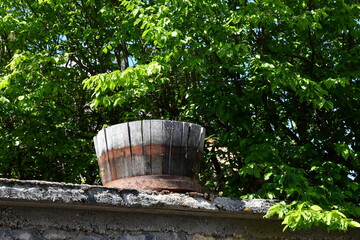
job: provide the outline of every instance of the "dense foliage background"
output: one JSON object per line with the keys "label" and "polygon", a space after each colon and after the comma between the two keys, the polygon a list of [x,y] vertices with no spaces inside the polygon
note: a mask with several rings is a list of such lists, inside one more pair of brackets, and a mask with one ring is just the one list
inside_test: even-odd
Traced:
{"label": "dense foliage background", "polygon": [[208,190],[230,197],[271,198],[286,200],[272,207],[267,216],[278,214],[291,229],[310,227],[314,224],[329,229],[344,229],[360,226],[351,217],[360,217],[359,203],[360,187],[360,127],[360,60],[360,5],[354,0],[331,1],[323,0],[260,0],[256,1],[188,0],[160,1],[120,0],[38,0],[0,0],[0,176],[70,182],[99,183],[97,165],[91,139],[103,126],[133,120],[158,118],[188,121],[203,125],[207,130],[208,140],[200,178]]}

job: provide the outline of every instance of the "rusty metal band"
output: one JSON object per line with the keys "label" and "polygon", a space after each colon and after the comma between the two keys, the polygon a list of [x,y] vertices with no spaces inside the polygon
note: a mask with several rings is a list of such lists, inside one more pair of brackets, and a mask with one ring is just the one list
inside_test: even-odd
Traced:
{"label": "rusty metal band", "polygon": [[201,159],[202,152],[194,148],[177,147],[171,146],[152,145],[144,146],[140,145],[138,146],[126,147],[109,150],[108,151],[103,153],[98,160],[100,164],[101,163],[107,161],[108,161],[108,156],[111,158],[116,158],[126,156],[141,156],[145,153],[143,152],[145,151],[151,155],[155,156],[161,154],[165,152],[170,152],[171,149],[171,154],[176,155],[183,153],[186,151],[193,153],[197,155],[196,157]]}

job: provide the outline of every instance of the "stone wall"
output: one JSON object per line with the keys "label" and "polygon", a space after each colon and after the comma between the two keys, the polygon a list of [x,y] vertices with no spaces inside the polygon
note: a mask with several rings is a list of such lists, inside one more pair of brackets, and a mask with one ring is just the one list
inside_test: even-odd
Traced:
{"label": "stone wall", "polygon": [[306,231],[291,232],[291,231],[282,232],[281,221],[274,219],[266,219],[262,217],[268,208],[274,202],[267,200],[255,200],[233,199],[208,195],[196,194],[160,193],[148,191],[139,191],[128,189],[107,188],[99,186],[80,185],[34,181],[24,181],[4,179],[0,179],[0,240],[11,240],[40,240],[44,239],[51,240],[65,239],[98,240],[112,239],[116,240],[189,239],[205,240],[210,239],[329,239],[360,239],[360,230],[352,229],[346,233],[333,232],[329,233],[317,228]]}

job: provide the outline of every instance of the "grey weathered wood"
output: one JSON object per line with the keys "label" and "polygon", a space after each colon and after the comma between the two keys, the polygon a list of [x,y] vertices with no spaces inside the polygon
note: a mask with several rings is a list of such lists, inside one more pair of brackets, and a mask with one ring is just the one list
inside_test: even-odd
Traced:
{"label": "grey weathered wood", "polygon": [[163,123],[164,139],[163,146],[170,146],[172,141],[173,135],[173,122],[168,120],[164,120],[162,121]]}
{"label": "grey weathered wood", "polygon": [[202,127],[201,130],[201,132],[199,140],[199,144],[197,148],[199,151],[203,152],[205,141],[206,132],[205,128]]}
{"label": "grey weathered wood", "polygon": [[121,169],[119,175],[126,177],[131,177],[132,175],[132,167],[131,158],[130,143],[129,132],[127,123],[121,123],[110,127],[110,129],[113,133],[112,132],[114,138],[113,140],[113,144],[114,144],[116,140],[117,142],[114,147],[114,148],[118,147],[121,156],[120,157],[119,161],[116,163],[117,169]]}
{"label": "grey weathered wood", "polygon": [[106,148],[108,149],[107,154],[107,159],[109,167],[110,168],[109,171],[111,177],[111,181],[115,179],[117,179],[117,173],[115,164],[114,160],[116,156],[115,156],[113,151],[110,150],[112,150],[112,146],[111,143],[108,142],[111,141],[111,137],[108,136],[109,133],[108,132],[107,133],[108,129],[104,129],[105,136]]}
{"label": "grey weathered wood", "polygon": [[172,146],[179,147],[183,146],[182,145],[183,127],[184,122],[174,121],[173,122],[173,130],[174,138],[173,136]]}
{"label": "grey weathered wood", "polygon": [[134,121],[128,123],[129,127],[129,131],[130,135],[131,145],[132,147],[137,146],[141,146],[143,145],[142,134],[142,121]]}
{"label": "grey weathered wood", "polygon": [[188,147],[195,148],[195,149],[198,148],[199,144],[199,138],[201,131],[201,126],[195,124],[191,124],[190,127],[190,135],[188,139]]}
{"label": "grey weathered wood", "polygon": [[100,158],[102,154],[103,154],[108,151],[107,150],[105,142],[104,132],[105,130],[103,129],[99,131],[96,137],[94,137],[94,141],[97,157]]}
{"label": "grey weathered wood", "polygon": [[[93,138],[94,142],[95,149],[96,153],[97,159],[100,159],[101,153],[99,148],[98,145],[99,138],[98,135]],[[104,168],[100,166],[100,162],[99,165],[100,175],[102,183],[103,184],[107,183],[105,182],[104,169],[101,168]]]}
{"label": "grey weathered wood", "polygon": [[164,140],[163,147],[164,147],[163,151],[162,162],[163,167],[162,168],[162,173],[165,174],[170,174],[170,170],[171,164],[170,166],[171,156],[171,146],[173,138],[173,122],[168,120],[163,120],[162,123],[163,121]]}
{"label": "grey weathered wood", "polygon": [[162,165],[162,161],[163,157],[159,152],[158,146],[162,146],[164,143],[164,139],[163,122],[160,120],[151,120],[151,144],[152,164],[152,174],[162,174],[163,172]]}
{"label": "grey weathered wood", "polygon": [[118,124],[105,128],[109,130],[107,132],[108,136],[111,136],[111,140],[107,142],[109,142],[109,146],[111,141],[112,149],[127,147],[131,146],[130,145],[129,137],[128,132],[127,123],[120,123],[122,124]]}
{"label": "grey weathered wood", "polygon": [[152,163],[151,146],[151,121],[149,120],[143,120],[142,123],[143,144],[144,160],[143,158],[144,163],[144,167],[145,175],[153,174],[152,173],[152,166],[151,161]]}
{"label": "grey weathered wood", "polygon": [[182,142],[180,164],[180,175],[185,176],[187,168],[186,165],[187,160],[186,160],[188,156],[187,155],[188,143],[190,127],[188,122],[183,122],[182,137]]}
{"label": "grey weathered wood", "polygon": [[173,175],[180,175],[180,164],[181,160],[182,144],[183,126],[183,122],[173,121],[173,127],[172,125],[173,131],[173,135],[171,143],[171,147],[170,152],[171,150],[169,165],[170,171],[169,173]]}
{"label": "grey weathered wood", "polygon": [[97,141],[98,137],[96,136],[93,138],[95,150],[97,158],[100,158],[101,155],[99,151],[100,151],[98,148],[98,141],[97,143],[98,139]]}
{"label": "grey weathered wood", "polygon": [[192,124],[185,122],[183,124],[183,131],[182,142],[182,146],[188,147],[189,137],[190,129],[190,125]]}
{"label": "grey weathered wood", "polygon": [[151,137],[151,122],[153,121],[149,120],[144,120],[142,121],[143,137],[143,146],[147,146],[152,144]]}
{"label": "grey weathered wood", "polygon": [[184,175],[188,175],[195,171],[196,169],[195,161],[197,160],[197,148],[199,145],[199,135],[201,130],[201,126],[194,124],[190,124],[189,127],[190,127],[188,139],[185,165],[186,165],[185,169],[186,174]]}
{"label": "grey weathered wood", "polygon": [[95,140],[97,152],[99,154],[98,159],[103,158],[103,162],[100,167],[100,173],[102,181],[103,185],[104,184],[111,181],[111,175],[106,173],[110,173],[111,169],[110,171],[109,157],[107,151],[107,144],[106,140],[105,129],[104,129],[100,131],[96,137],[96,142]]}
{"label": "grey weathered wood", "polygon": [[130,158],[131,156],[128,151],[124,150],[124,148],[129,147],[130,147],[130,143],[127,124],[124,123],[115,125],[109,127],[106,129],[108,140],[109,150],[117,150],[118,157],[115,159],[113,159],[115,168],[117,172],[117,177],[120,178],[131,176],[132,175],[128,172],[132,172],[132,168],[130,164],[128,163],[127,158]]}
{"label": "grey weathered wood", "polygon": [[137,176],[144,175],[145,173],[144,163],[143,158],[143,143],[142,122],[140,121],[136,121],[132,122],[128,122],[130,139],[131,150],[132,158],[131,156],[132,162],[133,176]]}
{"label": "grey weathered wood", "polygon": [[161,120],[151,120],[151,137],[152,145],[161,145],[165,144],[164,138],[164,134],[165,134],[163,130],[163,121]]}
{"label": "grey weathered wood", "polygon": [[201,127],[200,130],[199,139],[197,144],[199,145],[196,147],[197,153],[197,160],[195,161],[194,168],[194,172],[199,172],[200,170],[201,161],[202,157],[203,150],[205,141],[204,142],[205,136],[205,128]]}

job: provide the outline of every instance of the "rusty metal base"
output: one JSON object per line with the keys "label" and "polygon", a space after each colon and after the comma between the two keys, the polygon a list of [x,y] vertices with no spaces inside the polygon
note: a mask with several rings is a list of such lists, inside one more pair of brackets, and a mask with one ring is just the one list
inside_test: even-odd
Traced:
{"label": "rusty metal base", "polygon": [[183,176],[169,175],[145,175],[141,176],[137,176],[115,180],[104,184],[104,186],[112,187],[125,188],[130,188],[140,190],[151,190],[158,191],[167,190],[177,192],[184,192],[188,191],[195,192],[201,192],[202,190],[201,186],[193,181],[190,177]]}

